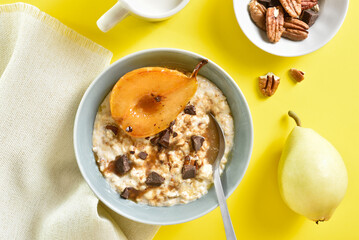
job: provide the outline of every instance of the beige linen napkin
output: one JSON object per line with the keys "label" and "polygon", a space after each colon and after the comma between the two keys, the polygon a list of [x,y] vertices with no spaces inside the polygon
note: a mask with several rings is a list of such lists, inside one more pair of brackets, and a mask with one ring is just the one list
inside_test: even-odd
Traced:
{"label": "beige linen napkin", "polygon": [[75,32],[33,6],[21,3],[0,6],[0,176],[0,239],[138,239],[143,240],[152,238],[159,227],[136,223],[119,216],[100,204],[81,176],[74,155],[72,137],[74,116],[83,93],[94,78],[109,64],[112,53]]}

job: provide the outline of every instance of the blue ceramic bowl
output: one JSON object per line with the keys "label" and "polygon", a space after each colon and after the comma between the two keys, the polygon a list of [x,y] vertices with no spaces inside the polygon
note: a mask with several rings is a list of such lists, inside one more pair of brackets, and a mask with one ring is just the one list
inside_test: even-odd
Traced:
{"label": "blue ceramic bowl", "polygon": [[[85,93],[79,106],[74,125],[74,147],[77,160],[81,173],[92,190],[100,200],[110,208],[119,214],[135,221],[149,224],[162,225],[177,224],[192,220],[204,215],[216,208],[218,204],[214,189],[212,187],[207,194],[201,198],[189,203],[167,207],[154,207],[140,204],[127,200],[121,199],[118,193],[114,191],[99,171],[92,150],[92,135],[95,117],[100,104],[121,76],[130,71],[138,68],[150,66],[163,66],[192,71],[194,66],[205,57],[184,50],[163,48],[165,49],[151,49],[134,53],[122,58],[114,63],[94,80]],[[244,175],[250,160],[253,142],[253,129],[251,115],[246,100],[237,85],[229,75],[215,63],[211,61],[200,70],[200,74],[206,77],[218,86],[226,96],[233,115],[235,127],[234,146],[228,162],[221,178],[225,194],[227,198],[236,188]]]}

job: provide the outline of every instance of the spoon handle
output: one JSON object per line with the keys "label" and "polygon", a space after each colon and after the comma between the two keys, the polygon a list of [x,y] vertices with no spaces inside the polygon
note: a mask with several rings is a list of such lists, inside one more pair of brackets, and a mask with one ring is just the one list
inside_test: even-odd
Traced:
{"label": "spoon handle", "polygon": [[225,229],[225,232],[227,240],[236,240],[236,236],[233,227],[229,213],[226,202],[226,198],[225,198],[221,182],[219,170],[218,168],[214,170],[214,184],[216,193],[220,208],[223,221]]}

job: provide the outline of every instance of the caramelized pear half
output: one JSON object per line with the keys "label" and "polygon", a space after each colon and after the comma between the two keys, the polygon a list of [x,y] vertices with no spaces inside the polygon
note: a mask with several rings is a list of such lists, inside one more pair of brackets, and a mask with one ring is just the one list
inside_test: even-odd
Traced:
{"label": "caramelized pear half", "polygon": [[110,105],[112,117],[117,123],[128,135],[138,138],[142,138],[154,135],[168,128],[170,124],[186,106],[196,92],[197,88],[197,81],[196,76],[201,67],[206,64],[209,60],[202,60],[195,68],[193,72],[189,77],[179,71],[160,67],[146,67],[134,70],[126,74],[120,78],[113,88],[110,98]]}

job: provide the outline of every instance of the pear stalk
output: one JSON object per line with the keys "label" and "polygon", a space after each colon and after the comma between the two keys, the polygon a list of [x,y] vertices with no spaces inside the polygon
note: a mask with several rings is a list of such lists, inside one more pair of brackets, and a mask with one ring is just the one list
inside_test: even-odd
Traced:
{"label": "pear stalk", "polygon": [[190,77],[191,78],[196,78],[199,71],[202,67],[208,63],[208,60],[206,59],[202,59],[204,60],[200,60],[202,61],[198,63],[194,69]]}
{"label": "pear stalk", "polygon": [[297,114],[296,113],[292,111],[288,111],[288,115],[295,120],[295,121],[297,125],[297,126],[301,127],[301,121]]}

